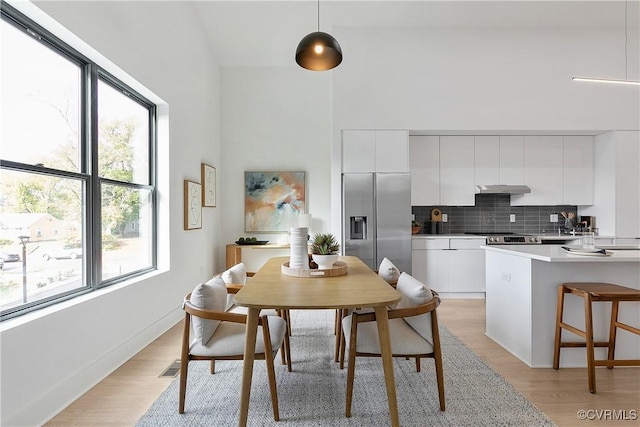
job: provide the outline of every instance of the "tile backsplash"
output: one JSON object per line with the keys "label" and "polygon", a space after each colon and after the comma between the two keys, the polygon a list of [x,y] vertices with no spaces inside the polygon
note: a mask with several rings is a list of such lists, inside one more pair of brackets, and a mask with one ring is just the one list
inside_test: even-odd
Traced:
{"label": "tile backsplash", "polygon": [[[475,206],[413,206],[412,211],[416,221],[424,224],[420,234],[431,233],[430,221],[432,208],[437,207],[442,213],[447,215],[447,222],[442,223],[441,227],[438,231],[442,234],[453,234],[469,232],[508,232],[530,234],[540,234],[544,232],[554,232],[560,229],[564,229],[564,219],[560,212],[572,212],[577,214],[577,206],[566,205],[548,206],[510,206],[510,195],[486,194],[476,194]],[[558,214],[558,223],[550,222],[550,214]],[[515,214],[515,222],[510,222],[510,214]]]}

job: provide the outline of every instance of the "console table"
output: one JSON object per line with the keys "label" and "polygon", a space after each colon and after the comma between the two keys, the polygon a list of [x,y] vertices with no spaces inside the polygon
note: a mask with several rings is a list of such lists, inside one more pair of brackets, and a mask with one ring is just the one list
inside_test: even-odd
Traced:
{"label": "console table", "polygon": [[286,244],[246,245],[234,244],[226,244],[226,269],[241,262],[245,263],[247,272],[257,272],[267,260],[273,257],[286,256],[290,256],[290,246]]}

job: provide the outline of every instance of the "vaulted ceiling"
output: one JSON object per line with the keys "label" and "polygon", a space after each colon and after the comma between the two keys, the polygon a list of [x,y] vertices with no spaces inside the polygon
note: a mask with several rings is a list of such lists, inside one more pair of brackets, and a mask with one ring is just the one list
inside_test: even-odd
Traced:
{"label": "vaulted ceiling", "polygon": [[[319,4],[320,10],[320,31],[330,32],[349,27],[390,28],[469,28],[473,27],[498,28],[530,28],[536,31],[543,31],[551,29],[576,29],[617,28],[624,35],[625,1],[606,0],[532,1],[517,0],[505,1],[459,0],[437,1],[425,0],[403,1],[355,1],[321,0]],[[224,66],[283,66],[292,65],[297,43],[305,35],[318,29],[318,2],[313,0],[269,1],[246,1],[242,0],[228,1],[207,0],[191,2],[196,14],[220,64]],[[627,0],[627,21],[630,28],[638,28],[639,0]]]}

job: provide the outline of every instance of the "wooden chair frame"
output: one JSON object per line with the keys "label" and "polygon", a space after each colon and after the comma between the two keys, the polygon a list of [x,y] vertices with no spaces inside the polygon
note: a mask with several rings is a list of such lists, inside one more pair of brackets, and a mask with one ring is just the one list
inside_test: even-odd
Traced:
{"label": "wooden chair frame", "polygon": [[[556,316],[556,327],[554,347],[553,369],[559,370],[560,354],[561,348],[572,347],[586,347],[588,382],[588,388],[591,393],[596,393],[596,383],[595,366],[605,366],[610,370],[615,366],[640,366],[640,359],[624,360],[615,360],[616,333],[618,328],[623,329],[633,334],[640,335],[640,329],[618,321],[619,302],[640,302],[640,291],[638,290],[608,283],[576,283],[563,283],[558,288],[558,294]],[[594,341],[592,306],[594,302],[611,302],[611,312],[608,341]],[[572,294],[584,299],[585,330],[584,331],[564,322],[563,318],[565,294]],[[584,339],[584,342],[562,341],[562,329],[569,331]],[[607,360],[595,359],[594,347],[607,347]]]}
{"label": "wooden chair frame", "polygon": [[[186,389],[188,369],[188,363],[192,360],[210,360],[211,364],[210,370],[211,374],[215,374],[215,360],[243,360],[244,354],[220,357],[198,356],[190,354],[189,349],[190,348],[191,316],[199,317],[204,319],[217,320],[223,322],[228,322],[246,324],[247,320],[247,316],[242,314],[200,309],[191,304],[190,300],[191,292],[185,298],[183,304],[183,308],[185,312],[185,318],[181,354],[180,386],[179,395],[179,413],[183,415],[185,406]],[[272,349],[269,329],[268,316],[260,316],[258,324],[262,326],[265,353],[256,353],[255,358],[266,361],[267,371],[273,411],[275,421],[279,421],[279,411],[275,373],[273,360],[277,351]],[[269,358],[266,354],[270,354]]]}
{"label": "wooden chair frame", "polygon": [[[340,369],[343,369],[344,365],[345,336],[344,337],[341,325],[343,319],[348,315],[351,310],[345,309],[336,309],[335,314],[335,323],[334,327],[335,341],[335,348],[334,361],[340,363]],[[391,282],[387,282],[392,288],[396,289],[397,285],[397,280]],[[377,275],[379,271],[375,271]],[[419,362],[418,358],[417,360],[418,364]]]}
{"label": "wooden chair frame", "polygon": [[[418,373],[420,370],[420,358],[434,358],[436,374],[440,407],[441,412],[445,410],[445,397],[441,349],[436,309],[441,301],[439,295],[433,290],[434,298],[427,303],[418,306],[407,308],[388,310],[388,316],[389,320],[399,318],[411,317],[423,314],[430,313],[431,321],[431,328],[433,340],[433,352],[425,354],[401,354],[393,353],[392,357],[416,358],[416,366]],[[375,313],[359,314],[353,311],[350,334],[350,342],[347,378],[346,409],[346,417],[351,417],[351,411],[353,391],[353,386],[355,374],[355,362],[356,356],[373,357],[380,357],[380,354],[358,352],[356,347],[358,323],[377,321]]]}
{"label": "wooden chair frame", "polygon": [[[290,314],[289,310],[276,310],[279,316],[283,318],[286,322],[287,326],[287,332],[284,339],[282,346],[281,357],[281,362],[284,366],[286,363],[289,372],[292,371],[290,351],[290,339],[291,333]],[[244,285],[230,283],[226,284],[227,292],[234,294],[241,290]],[[247,277],[253,277],[254,273],[247,272]]]}

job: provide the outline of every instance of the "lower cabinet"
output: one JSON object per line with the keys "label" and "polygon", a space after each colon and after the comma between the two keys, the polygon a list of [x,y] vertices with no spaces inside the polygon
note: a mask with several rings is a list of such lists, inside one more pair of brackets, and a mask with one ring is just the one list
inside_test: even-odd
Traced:
{"label": "lower cabinet", "polygon": [[428,237],[428,238],[412,238],[412,266],[413,276],[445,297],[484,297],[485,287],[485,251],[479,247],[485,244],[485,240],[481,238],[466,238]]}

